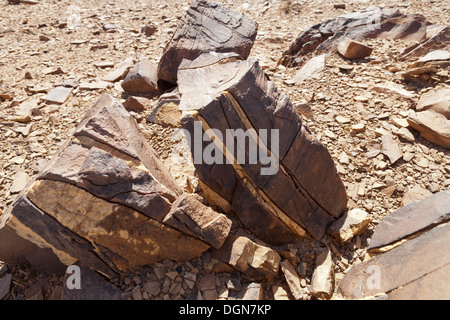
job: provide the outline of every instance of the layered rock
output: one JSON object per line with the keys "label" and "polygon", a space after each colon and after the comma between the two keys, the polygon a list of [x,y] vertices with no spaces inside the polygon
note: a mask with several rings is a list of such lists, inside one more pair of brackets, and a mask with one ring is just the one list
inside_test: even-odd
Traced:
{"label": "layered rock", "polygon": [[196,1],[190,7],[181,19],[175,32],[169,43],[167,44],[158,66],[158,78],[172,83],[176,83],[177,77],[177,70],[183,59],[193,60],[203,53],[215,51],[216,52],[234,52],[246,59],[250,53],[257,31],[257,23],[250,19],[236,12],[215,3],[204,1]]}
{"label": "layered rock", "polygon": [[284,53],[279,63],[288,67],[304,64],[311,56],[335,51],[339,43],[346,38],[356,41],[361,41],[365,39],[372,38],[404,39],[408,41],[420,41],[424,39],[426,35],[426,21],[424,16],[416,14],[406,16],[395,10],[375,8],[363,11],[354,12],[331,18],[321,23],[317,24],[300,34],[297,38]]}
{"label": "layered rock", "polygon": [[[7,231],[15,237],[20,237],[42,248],[50,248],[52,253],[46,252],[66,266],[78,261],[102,273],[109,274],[131,270],[168,258],[174,260],[187,260],[199,255],[212,245],[218,248],[222,245],[230,229],[231,223],[226,217],[206,207],[189,195],[184,195],[159,159],[140,133],[134,119],[117,100],[108,95],[103,95],[76,128],[74,134],[57,152],[49,163],[29,184],[2,219],[7,227],[0,230],[0,236]],[[7,261],[11,258],[1,256]]]}
{"label": "layered rock", "polygon": [[225,211],[234,210],[245,227],[267,243],[277,244],[289,242],[301,237],[322,238],[330,224],[344,213],[347,199],[343,185],[336,171],[333,160],[325,147],[319,143],[301,122],[288,97],[278,91],[268,79],[256,61],[243,61],[220,54],[207,54],[190,63],[185,63],[178,72],[178,83],[181,99],[179,108],[183,113],[182,124],[190,138],[191,148],[200,183],[207,198]]}

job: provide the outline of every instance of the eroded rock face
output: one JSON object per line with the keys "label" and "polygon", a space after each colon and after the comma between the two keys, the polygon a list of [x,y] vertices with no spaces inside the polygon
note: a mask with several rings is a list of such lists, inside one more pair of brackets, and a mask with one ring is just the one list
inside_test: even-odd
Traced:
{"label": "eroded rock face", "polygon": [[[29,183],[2,220],[10,233],[12,229],[18,236],[40,247],[52,249],[52,259],[58,260],[64,265],[69,265],[78,260],[96,270],[108,275],[136,269],[165,259],[186,260],[198,256],[212,245],[218,248],[222,245],[230,230],[231,224],[230,220],[183,193],[138,130],[136,122],[116,99],[104,94],[78,125],[73,136],[60,148],[45,168]],[[7,229],[3,228],[0,235]]]}
{"label": "eroded rock face", "polygon": [[[220,54],[210,54],[192,62],[193,68],[187,63],[178,71],[178,84],[181,97],[180,108],[184,115],[181,122],[191,138],[191,149],[201,185],[210,201],[222,207],[223,211],[234,210],[243,224],[265,242],[275,244],[286,243],[299,237],[310,236],[319,239],[324,235],[329,225],[344,212],[347,199],[343,185],[336,171],[333,161],[326,148],[316,140],[302,123],[287,96],[278,92],[272,82],[268,81],[258,63],[253,61],[230,60],[228,56],[219,59]],[[202,68],[197,61],[204,61]],[[248,145],[243,144],[247,138]]]}
{"label": "eroded rock face", "polygon": [[162,56],[158,66],[158,78],[176,84],[178,68],[183,59],[193,60],[203,53],[212,51],[219,52],[234,52],[246,59],[250,53],[257,31],[257,23],[250,19],[234,11],[228,9],[218,4],[205,1],[197,1],[193,3],[179,23],[178,27],[171,40],[167,45]]}
{"label": "eroded rock face", "polygon": [[405,16],[399,12],[391,9],[384,9],[377,8],[368,10],[355,12],[335,17],[313,26],[309,29],[303,32],[291,45],[288,50],[284,52],[282,57],[278,63],[290,67],[303,64],[310,59],[312,55],[335,51],[338,45],[343,39],[348,38],[355,41],[361,41],[368,38],[373,38],[404,39],[408,41],[420,41],[424,39],[426,35],[426,21],[424,16],[417,14]]}

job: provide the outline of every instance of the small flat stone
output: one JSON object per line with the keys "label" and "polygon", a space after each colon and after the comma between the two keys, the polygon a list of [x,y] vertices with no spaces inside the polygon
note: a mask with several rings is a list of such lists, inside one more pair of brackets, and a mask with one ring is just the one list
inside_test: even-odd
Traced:
{"label": "small flat stone", "polygon": [[67,101],[67,100],[73,89],[72,87],[68,87],[60,86],[62,87],[57,87],[53,89],[49,92],[45,98],[46,102],[49,103],[62,104]]}
{"label": "small flat stone", "polygon": [[390,134],[387,134],[382,136],[382,151],[389,159],[391,164],[393,164],[402,157],[402,152],[399,146],[395,141]]}
{"label": "small flat stone", "polygon": [[26,172],[22,171],[18,171],[14,176],[12,185],[10,189],[10,192],[13,194],[17,193],[23,190],[29,182],[30,178]]}

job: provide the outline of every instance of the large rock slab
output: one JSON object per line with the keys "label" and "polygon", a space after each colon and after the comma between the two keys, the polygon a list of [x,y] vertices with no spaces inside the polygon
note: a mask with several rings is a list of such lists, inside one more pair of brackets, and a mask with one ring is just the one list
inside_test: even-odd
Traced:
{"label": "large rock slab", "polygon": [[165,48],[158,66],[158,78],[172,83],[176,83],[177,77],[177,70],[183,59],[193,60],[203,53],[214,51],[217,52],[234,52],[246,59],[248,57],[257,33],[257,23],[254,21],[236,12],[215,3],[204,1],[196,1],[190,7],[181,19],[175,32],[172,38]]}
{"label": "large rock slab", "polygon": [[403,39],[407,41],[420,41],[424,39],[426,35],[426,20],[424,16],[416,14],[406,16],[395,10],[391,9],[385,9],[376,8],[354,12],[328,19],[321,23],[315,25],[300,34],[297,38],[283,54],[278,63],[290,67],[303,64],[310,59],[312,55],[322,54],[326,52],[334,52],[337,48],[338,44],[346,38],[359,42],[365,39],[374,38]]}
{"label": "large rock slab", "polygon": [[[178,82],[181,99],[179,108],[183,113],[182,124],[189,137],[193,158],[201,183],[210,202],[220,204],[225,211],[231,209],[236,212],[243,225],[267,243],[276,244],[292,241],[299,237],[310,236],[317,239],[321,239],[330,224],[344,212],[347,199],[344,188],[329,152],[304,126],[287,96],[278,92],[272,82],[268,81],[258,62],[235,60],[230,62],[227,57],[212,64],[206,63],[201,67],[194,61],[193,69],[187,63],[178,71]],[[217,61],[217,53],[211,58]]]}
{"label": "large rock slab", "polygon": [[407,48],[399,57],[400,60],[411,60],[411,59],[423,56],[432,51],[439,50],[450,50],[450,24],[436,34],[428,38],[424,39],[419,43]]}
{"label": "large rock slab", "polygon": [[[227,218],[186,195],[180,189],[140,132],[134,119],[116,99],[108,95],[103,95],[77,126],[72,137],[64,143],[42,171],[30,181],[29,185],[23,190],[6,214],[1,216],[0,236],[14,241],[5,245],[6,261],[27,261],[33,264],[29,257],[33,254],[42,257],[36,261],[43,269],[42,256],[66,266],[78,261],[106,275],[110,275],[136,269],[165,259],[178,260],[187,260],[200,255],[212,245],[219,248],[229,232],[231,223]],[[17,242],[21,247],[10,248]],[[20,254],[14,258],[14,249]]]}
{"label": "large rock slab", "polygon": [[[448,277],[439,278],[440,274],[445,273],[450,263],[450,223],[447,222],[439,225],[424,233],[396,247],[389,251],[374,257],[351,268],[339,284],[337,292],[345,298],[350,299],[360,299],[382,293],[387,293],[390,299],[423,299],[432,297],[434,299],[449,299],[449,286]],[[432,287],[435,291],[429,292]],[[431,281],[432,285],[428,285]]]}
{"label": "large rock slab", "polygon": [[439,90],[428,92],[422,95],[416,107],[416,111],[424,111],[428,110],[443,114],[447,119],[450,119],[450,89],[445,88]]}

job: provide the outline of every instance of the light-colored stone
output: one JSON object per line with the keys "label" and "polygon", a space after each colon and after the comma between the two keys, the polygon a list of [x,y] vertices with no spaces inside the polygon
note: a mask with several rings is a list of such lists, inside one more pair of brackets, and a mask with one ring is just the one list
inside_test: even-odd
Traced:
{"label": "light-colored stone", "polygon": [[360,42],[355,41],[348,38],[346,38],[340,42],[337,47],[338,52],[346,58],[351,59],[359,59],[364,58],[370,56],[373,50],[373,49],[367,46]]}
{"label": "light-colored stone", "polygon": [[431,142],[441,146],[445,148],[450,149],[450,121],[443,115],[439,113],[432,111],[424,111],[420,112],[412,112],[407,120],[411,127],[419,131],[424,138]]}
{"label": "light-colored stone", "polygon": [[426,198],[432,194],[431,192],[426,189],[422,188],[420,185],[416,185],[411,188],[404,194],[401,202],[402,206],[406,206],[414,202],[422,200]]}
{"label": "light-colored stone", "polygon": [[382,143],[382,153],[388,157],[390,161],[391,164],[393,164],[403,156],[402,151],[397,143],[392,137],[391,134],[386,134],[381,137]]}
{"label": "light-colored stone", "polygon": [[18,171],[14,176],[12,185],[10,189],[10,192],[13,194],[17,193],[23,190],[27,185],[30,179],[30,178],[26,172],[22,171]]}
{"label": "light-colored stone", "polygon": [[342,217],[334,222],[328,229],[328,233],[334,237],[339,239],[343,243],[350,241],[353,237],[360,234],[365,231],[371,221],[371,218],[367,212],[363,210],[358,208],[352,209]]}
{"label": "light-colored stone", "polygon": [[296,300],[300,300],[303,298],[301,285],[300,283],[300,279],[298,275],[295,270],[294,266],[287,260],[283,260],[280,264],[283,273],[292,295]]}
{"label": "light-colored stone", "polygon": [[313,275],[311,281],[311,289],[310,291],[313,296],[322,299],[328,299],[332,296],[334,288],[334,263],[332,259],[331,251],[327,248],[319,251],[315,259],[315,267]]}
{"label": "light-colored stone", "polygon": [[46,102],[49,103],[62,104],[67,101],[73,89],[72,87],[56,87],[49,92],[45,98]]}
{"label": "light-colored stone", "polygon": [[310,59],[294,76],[292,80],[297,83],[301,83],[305,80],[312,77],[318,77],[322,72],[325,68],[326,59],[326,55],[321,55]]}

